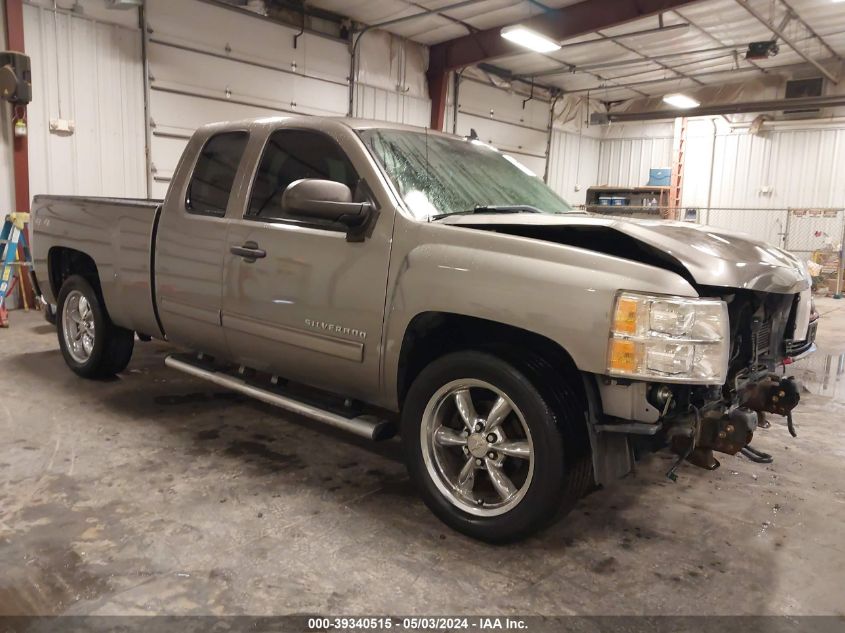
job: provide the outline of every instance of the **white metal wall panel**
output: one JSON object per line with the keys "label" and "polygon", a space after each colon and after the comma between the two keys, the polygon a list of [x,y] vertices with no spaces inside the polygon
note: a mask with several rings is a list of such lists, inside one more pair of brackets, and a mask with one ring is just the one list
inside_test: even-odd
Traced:
{"label": "white metal wall panel", "polygon": [[[91,195],[144,196],[146,192],[142,66],[140,29],[89,20],[84,16],[24,5],[24,28],[28,51],[32,58],[33,100],[28,109],[30,160],[30,189],[33,194],[48,193]],[[68,136],[49,132],[49,121],[60,117],[60,102],[62,118],[74,121],[76,130]]]}
{"label": "white metal wall panel", "polygon": [[[340,116],[346,114],[348,95],[348,87],[344,84],[306,77],[194,51],[189,51],[167,45],[151,43],[148,52],[153,91],[166,90],[185,93],[189,96],[198,95],[223,101],[236,101],[264,107],[271,111],[280,111],[331,116]],[[196,127],[209,121],[201,110],[196,112]],[[153,120],[166,122],[167,112],[153,112]]]}
{"label": "white metal wall panel", "polygon": [[683,186],[682,203],[684,207],[703,207],[707,206],[710,191],[711,171],[714,165],[713,160],[714,156],[715,142],[711,127],[711,134],[702,133],[688,136],[685,155],[685,176]]}
{"label": "white metal wall panel", "polygon": [[753,208],[771,205],[770,201],[761,198],[760,193],[761,188],[767,185],[767,167],[770,157],[770,140],[764,137],[742,134],[718,136],[716,142],[716,158],[713,179],[712,207]]}
{"label": "white metal wall panel", "polygon": [[[346,43],[308,33],[301,34],[294,49],[295,29],[253,15],[240,13],[197,0],[147,0],[147,19],[151,30],[148,54],[151,81],[150,110],[152,122],[151,152],[153,167],[153,194],[160,197],[165,191],[187,137],[198,127],[210,122],[284,113],[343,116],[348,112],[350,51]],[[361,117],[420,125],[429,124],[430,101],[415,90],[407,93],[361,84],[356,87],[353,114]],[[401,83],[417,87],[424,78],[420,52],[397,47],[388,34],[369,33],[370,48],[383,44],[395,53],[385,71],[389,76],[380,81],[385,85],[397,86]]]}
{"label": "white metal wall panel", "polygon": [[[743,133],[717,135],[712,202],[712,207],[755,208],[820,207],[845,207],[845,181],[840,175],[845,172],[845,129],[814,129],[773,131],[758,135]],[[709,169],[691,169],[688,164],[686,171],[685,204],[705,205],[708,183],[703,180],[709,177]],[[697,193],[693,198],[686,195],[686,187],[693,187]]]}
{"label": "white metal wall panel", "polygon": [[197,0],[147,0],[147,19],[152,32],[150,36],[153,40],[166,42],[204,51],[208,53],[337,81],[346,82],[349,65],[349,55],[346,44],[306,32],[298,40],[296,49],[292,43],[297,30],[256,16],[237,12]]}
{"label": "white metal wall panel", "polygon": [[541,177],[544,173],[547,141],[547,129],[549,117],[549,103],[538,100],[527,101],[523,110],[524,96],[473,81],[466,80],[461,83],[458,97],[459,109],[456,130],[457,134],[465,136],[475,129],[480,139],[510,154]]}
{"label": "white metal wall panel", "polygon": [[[168,125],[161,125],[156,121],[151,133],[152,179],[152,197],[159,198],[164,196],[174,171],[190,136],[197,127],[205,122],[243,119],[278,114],[270,109],[232,102],[160,91],[151,91],[151,111],[168,112]],[[198,113],[206,119],[198,122]]]}
{"label": "white metal wall panel", "polygon": [[164,195],[188,136],[205,123],[284,113],[341,116],[347,113],[349,56],[347,44],[309,33],[302,34],[293,47],[297,30],[253,15],[240,13],[197,0],[147,0],[147,20],[151,31],[149,47],[152,186],[152,194],[157,197]]}
{"label": "white metal wall panel", "polygon": [[650,169],[672,167],[672,148],[673,142],[671,137],[643,137],[641,138],[624,138],[602,139],[600,146],[600,155],[597,182],[593,184],[627,187],[643,186],[648,182]]}
{"label": "white metal wall panel", "polygon": [[772,135],[771,165],[768,171],[768,185],[772,187],[771,202],[780,207],[845,207],[845,129],[814,129],[812,130],[780,131]]}
{"label": "white metal wall panel", "polygon": [[356,84],[354,110],[354,116],[360,118],[380,120],[426,127],[430,125],[430,114],[431,104],[429,99],[410,96],[376,87],[360,84]]}
{"label": "white metal wall panel", "polygon": [[598,173],[600,142],[597,138],[554,129],[550,148],[548,185],[571,204],[584,204],[586,200],[586,189],[598,182]]}

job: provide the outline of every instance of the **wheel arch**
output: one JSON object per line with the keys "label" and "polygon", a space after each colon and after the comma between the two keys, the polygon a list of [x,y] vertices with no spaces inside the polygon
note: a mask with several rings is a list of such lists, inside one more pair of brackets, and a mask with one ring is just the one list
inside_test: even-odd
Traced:
{"label": "wheel arch", "polygon": [[570,386],[584,398],[582,374],[571,356],[563,346],[543,335],[511,325],[482,318],[449,312],[427,311],[418,314],[410,320],[403,335],[397,370],[397,401],[401,408],[411,384],[423,368],[437,358],[451,352],[474,349],[489,352],[512,362],[527,353],[543,359],[561,376],[568,379]]}
{"label": "wheel arch", "polygon": [[49,283],[54,297],[58,298],[62,285],[67,278],[73,275],[79,275],[87,280],[102,299],[102,290],[99,273],[96,263],[88,254],[73,248],[61,246],[53,246],[48,252],[48,269]]}

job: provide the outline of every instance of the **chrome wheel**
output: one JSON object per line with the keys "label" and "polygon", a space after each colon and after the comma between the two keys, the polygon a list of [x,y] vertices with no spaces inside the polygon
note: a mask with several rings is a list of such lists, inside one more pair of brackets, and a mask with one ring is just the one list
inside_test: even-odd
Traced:
{"label": "chrome wheel", "polygon": [[531,483],[534,469],[534,454],[531,434],[522,413],[504,392],[487,382],[470,378],[449,382],[434,393],[425,409],[420,429],[423,458],[430,477],[444,496],[454,505],[464,511],[477,516],[497,516],[512,510],[524,497]]}
{"label": "chrome wheel", "polygon": [[94,348],[95,340],[95,327],[93,310],[90,303],[83,293],[77,290],[73,290],[67,296],[63,305],[62,318],[62,331],[67,350],[73,360],[80,364],[85,364],[90,358]]}

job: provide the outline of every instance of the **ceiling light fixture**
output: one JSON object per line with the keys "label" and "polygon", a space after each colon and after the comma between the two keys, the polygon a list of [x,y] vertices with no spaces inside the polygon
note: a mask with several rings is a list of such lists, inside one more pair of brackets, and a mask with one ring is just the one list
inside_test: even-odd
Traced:
{"label": "ceiling light fixture", "polygon": [[561,48],[560,44],[543,35],[525,27],[518,25],[514,25],[502,28],[500,33],[502,37],[519,45],[536,52],[547,53],[555,51]]}
{"label": "ceiling light fixture", "polygon": [[683,109],[688,109],[698,107],[701,103],[693,98],[681,93],[675,93],[673,94],[668,94],[663,97],[663,102],[676,108]]}

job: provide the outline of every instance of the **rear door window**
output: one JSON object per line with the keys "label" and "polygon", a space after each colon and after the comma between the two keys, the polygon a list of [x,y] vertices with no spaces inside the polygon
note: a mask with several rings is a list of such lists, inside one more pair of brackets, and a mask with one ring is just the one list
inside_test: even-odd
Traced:
{"label": "rear door window", "polygon": [[219,133],[207,141],[199,157],[187,191],[186,209],[189,213],[217,217],[224,217],[237,171],[248,140],[248,133],[244,131]]}

